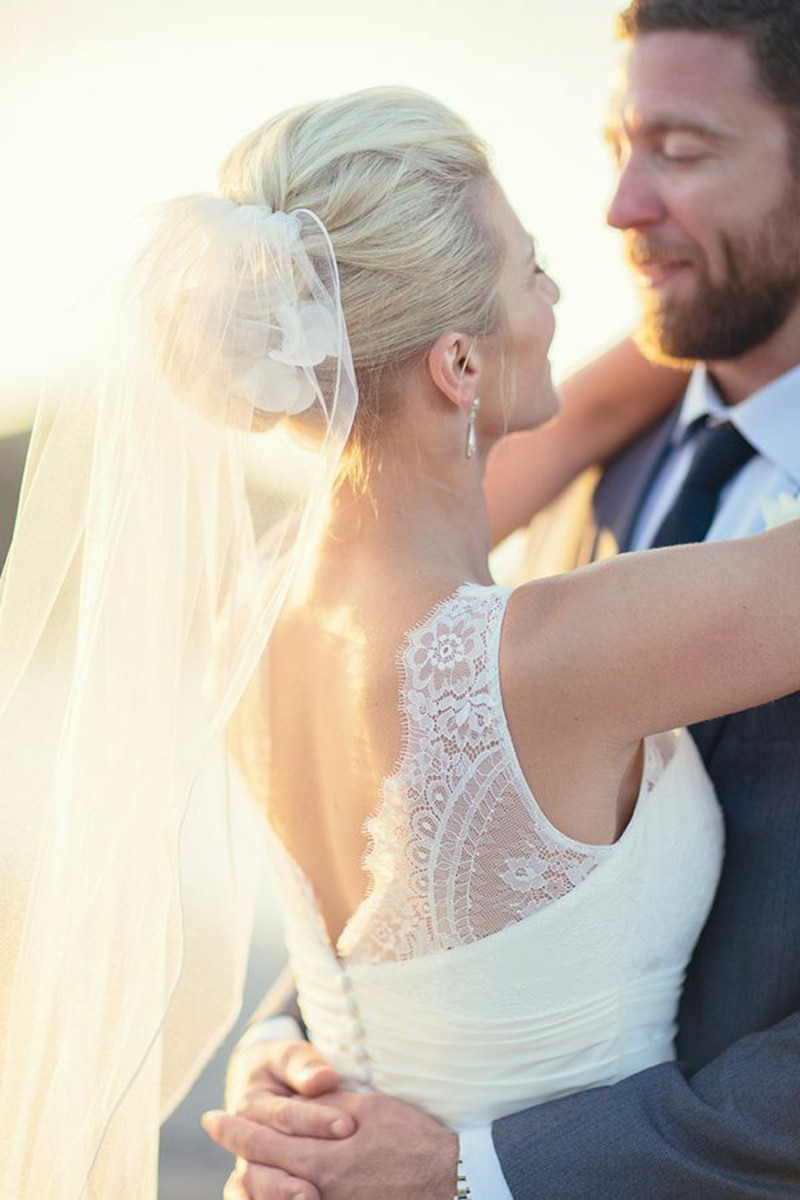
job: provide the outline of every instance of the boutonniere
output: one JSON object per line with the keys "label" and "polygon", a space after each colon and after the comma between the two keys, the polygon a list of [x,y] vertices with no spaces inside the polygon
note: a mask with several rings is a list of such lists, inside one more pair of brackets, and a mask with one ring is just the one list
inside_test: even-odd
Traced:
{"label": "boutonniere", "polygon": [[763,498],[761,502],[761,508],[767,530],[775,528],[795,519],[800,519],[800,494],[794,495],[788,491],[771,498]]}

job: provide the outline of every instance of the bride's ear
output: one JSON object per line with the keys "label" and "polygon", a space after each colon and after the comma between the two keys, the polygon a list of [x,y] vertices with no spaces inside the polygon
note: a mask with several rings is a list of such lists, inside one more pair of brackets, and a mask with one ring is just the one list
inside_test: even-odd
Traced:
{"label": "bride's ear", "polygon": [[469,412],[479,391],[479,380],[482,366],[481,355],[476,338],[458,333],[449,333],[441,336],[430,349],[427,358],[427,367],[431,380],[442,395],[458,407]]}

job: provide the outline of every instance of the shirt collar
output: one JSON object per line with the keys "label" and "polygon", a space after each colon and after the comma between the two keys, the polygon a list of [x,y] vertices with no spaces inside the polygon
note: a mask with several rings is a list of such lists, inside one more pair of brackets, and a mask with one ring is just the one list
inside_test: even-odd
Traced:
{"label": "shirt collar", "polygon": [[704,417],[730,420],[755,448],[757,452],[791,477],[800,486],[800,364],[772,381],[735,406],[724,405],[704,365],[698,365],[692,372],[672,437],[674,445],[682,444],[698,421]]}

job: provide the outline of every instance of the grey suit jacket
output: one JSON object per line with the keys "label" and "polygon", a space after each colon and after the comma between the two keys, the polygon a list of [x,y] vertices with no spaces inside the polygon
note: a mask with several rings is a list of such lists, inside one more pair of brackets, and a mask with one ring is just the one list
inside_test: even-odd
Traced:
{"label": "grey suit jacket", "polygon": [[[515,1200],[717,1200],[729,1197],[800,1197],[800,693],[778,702],[697,726],[692,730],[723,807],[727,838],[723,875],[712,912],[690,965],[679,1017],[678,1062],[662,1064],[611,1087],[595,1089],[505,1118],[493,1124],[494,1145]],[[594,495],[590,545],[596,555],[613,540],[621,551],[628,549],[637,511],[666,450],[674,416],[627,448],[607,469]]]}

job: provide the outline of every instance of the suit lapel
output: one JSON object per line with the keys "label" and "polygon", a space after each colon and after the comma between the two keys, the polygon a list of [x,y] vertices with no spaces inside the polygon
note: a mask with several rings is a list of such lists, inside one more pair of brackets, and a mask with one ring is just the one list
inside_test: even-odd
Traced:
{"label": "suit lapel", "polygon": [[644,434],[612,460],[607,466],[594,494],[593,511],[596,530],[593,558],[607,557],[611,545],[620,553],[629,550],[638,514],[651,484],[667,453],[671,437],[680,413],[680,406],[676,406],[664,421]]}
{"label": "suit lapel", "polygon": [[[653,481],[667,454],[671,437],[681,409],[679,405],[669,415],[665,421],[645,434],[610,462],[596,489],[593,500],[595,531],[593,559],[605,557],[611,552],[624,552],[629,550],[638,515]],[[724,716],[691,726],[691,731],[705,762],[709,763],[728,717]]]}

